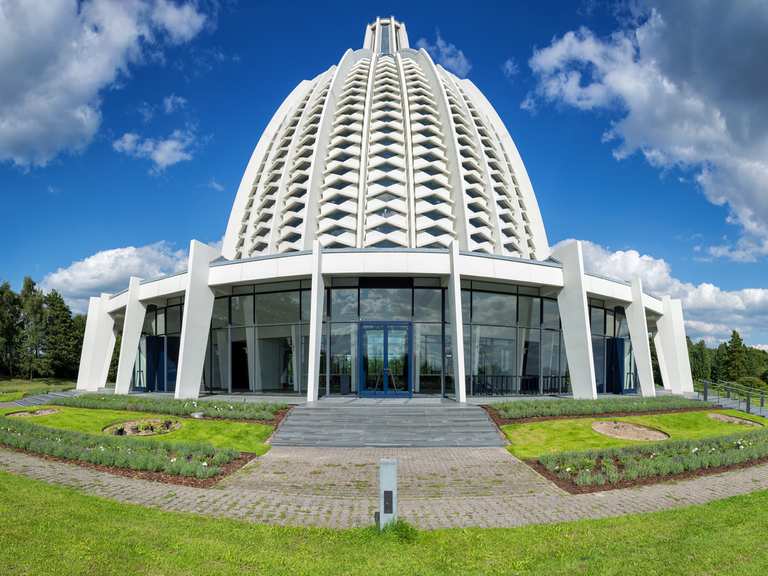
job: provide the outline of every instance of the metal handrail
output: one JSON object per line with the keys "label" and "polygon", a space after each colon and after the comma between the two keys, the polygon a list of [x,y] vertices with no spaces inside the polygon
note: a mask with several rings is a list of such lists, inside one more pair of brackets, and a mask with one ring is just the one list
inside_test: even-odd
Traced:
{"label": "metal handrail", "polygon": [[766,390],[751,387],[737,383],[722,381],[714,382],[707,380],[700,379],[694,383],[694,390],[700,399],[704,401],[722,402],[724,400],[735,404],[736,409],[750,413],[759,405],[753,412],[763,416],[768,417],[768,411],[765,404],[766,400]]}

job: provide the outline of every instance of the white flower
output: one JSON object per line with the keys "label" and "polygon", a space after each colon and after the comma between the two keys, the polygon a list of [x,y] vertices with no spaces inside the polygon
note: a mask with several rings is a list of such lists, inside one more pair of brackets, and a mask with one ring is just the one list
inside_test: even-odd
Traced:
{"label": "white flower", "polygon": [[202,462],[202,466],[205,467],[209,466],[208,465],[207,462]]}
{"label": "white flower", "polygon": [[171,458],[170,461],[171,463],[175,463],[176,462],[176,458],[174,457],[175,458]]}

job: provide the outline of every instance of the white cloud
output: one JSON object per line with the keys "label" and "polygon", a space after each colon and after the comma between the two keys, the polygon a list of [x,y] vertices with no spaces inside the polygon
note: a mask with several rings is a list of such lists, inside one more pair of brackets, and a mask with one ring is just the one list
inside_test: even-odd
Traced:
{"label": "white cloud", "polygon": [[[710,343],[727,339],[734,328],[749,340],[768,338],[766,330],[768,323],[768,288],[753,288],[728,291],[709,283],[696,284],[681,281],[673,276],[670,265],[664,260],[641,254],[635,250],[620,250],[612,251],[600,245],[587,241],[582,241],[585,267],[590,272],[629,281],[636,276],[640,276],[645,291],[658,296],[668,295],[682,300],[685,314],[688,335],[695,339],[703,338]],[[560,241],[557,246],[573,240]]]}
{"label": "white cloud", "polygon": [[509,57],[502,65],[502,72],[508,79],[511,78],[519,73],[519,67],[515,60]]}
{"label": "white cloud", "polygon": [[426,49],[434,60],[448,70],[461,77],[466,77],[471,69],[471,64],[468,58],[464,55],[463,51],[457,48],[454,44],[446,42],[442,37],[439,31],[436,31],[436,44],[432,44],[425,38],[420,38],[415,45],[419,48]]}
{"label": "white cloud", "polygon": [[529,62],[538,84],[521,106],[533,110],[536,101],[560,103],[585,111],[608,110],[617,116],[604,138],[617,144],[613,154],[618,160],[640,151],[651,165],[663,169],[678,168],[692,171],[709,202],[729,207],[728,222],[740,225],[742,235],[735,245],[710,246],[704,249],[711,257],[724,257],[739,261],[753,261],[768,253],[768,75],[757,72],[765,69],[764,58],[768,45],[765,23],[768,19],[768,3],[744,1],[725,5],[716,2],[641,0],[641,9],[629,23],[603,39],[585,28],[566,33],[543,48],[535,50]]}
{"label": "white cloud", "polygon": [[166,114],[170,114],[182,108],[186,105],[187,101],[185,98],[172,94],[163,99],[163,108]]}
{"label": "white cloud", "polygon": [[212,178],[211,179],[208,184],[209,187],[215,190],[220,192],[225,190],[225,187],[219,182],[216,179]]}
{"label": "white cloud", "polygon": [[174,43],[182,43],[191,40],[201,31],[206,20],[206,16],[198,11],[196,6],[191,3],[184,3],[179,5],[172,1],[164,0],[158,0],[155,4],[152,14],[152,20],[157,24],[165,28]]}
{"label": "white cloud", "polygon": [[196,143],[194,132],[190,129],[176,130],[165,139],[142,138],[136,133],[129,132],[124,134],[118,139],[113,142],[113,148],[117,151],[136,158],[148,159],[153,162],[152,172],[160,172],[177,163],[193,159],[192,153]]}
{"label": "white cloud", "polygon": [[127,1],[105,0],[11,0],[2,2],[0,12],[0,159],[20,166],[45,165],[63,151],[79,151],[89,144],[101,125],[101,96],[106,88],[117,85],[128,76],[130,67],[161,54],[167,42],[177,43],[191,40],[200,30],[206,17],[191,3],[176,4],[162,0],[135,0]]}
{"label": "white cloud", "polygon": [[75,312],[87,312],[88,298],[104,292],[115,293],[127,288],[129,277],[136,276],[147,279],[182,271],[186,269],[187,251],[175,249],[171,244],[163,241],[140,247],[131,246],[101,251],[46,275],[41,283],[45,290],[57,289]]}

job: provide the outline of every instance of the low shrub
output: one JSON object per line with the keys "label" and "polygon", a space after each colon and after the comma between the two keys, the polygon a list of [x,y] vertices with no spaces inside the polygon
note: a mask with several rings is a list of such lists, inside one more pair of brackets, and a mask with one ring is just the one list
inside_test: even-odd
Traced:
{"label": "low shrub", "polygon": [[84,394],[79,396],[54,398],[48,403],[81,408],[123,410],[169,414],[180,416],[186,416],[196,413],[201,413],[207,417],[238,420],[236,419],[272,420],[278,411],[285,409],[287,406],[283,404],[260,402],[200,400],[180,400],[161,398],[139,395],[112,395]]}
{"label": "low shrub", "polygon": [[50,428],[18,420],[0,416],[0,445],[35,453],[107,466],[144,471],[163,472],[167,474],[205,478],[217,475],[222,466],[237,458],[240,453],[229,449],[217,449],[206,443],[173,443],[96,435]]}
{"label": "low shrub", "polygon": [[745,376],[738,379],[737,383],[742,386],[763,391],[768,390],[768,383],[759,378],[752,376]]}
{"label": "low shrub", "polygon": [[664,477],[704,469],[740,464],[768,457],[768,430],[758,430],[752,432],[698,440],[669,441],[630,447],[562,453],[542,456],[538,460],[547,470],[561,479],[570,481],[579,486],[598,486],[653,477]]}
{"label": "low shrub", "polygon": [[595,415],[611,413],[621,413],[662,411],[685,408],[695,408],[706,409],[713,406],[709,403],[685,398],[678,396],[661,396],[652,398],[634,397],[604,398],[593,400],[567,399],[523,400],[490,404],[502,417],[508,419],[519,419],[537,417],[583,415]]}

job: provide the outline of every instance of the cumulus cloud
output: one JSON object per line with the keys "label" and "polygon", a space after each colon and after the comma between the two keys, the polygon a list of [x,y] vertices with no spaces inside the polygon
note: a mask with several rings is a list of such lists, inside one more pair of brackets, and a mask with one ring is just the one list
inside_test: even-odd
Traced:
{"label": "cumulus cloud", "polygon": [[149,159],[153,163],[152,172],[160,172],[173,165],[183,161],[192,160],[192,153],[196,142],[194,132],[190,129],[176,130],[167,137],[159,139],[144,138],[133,132],[126,133],[112,143],[114,150],[136,158]]}
{"label": "cumulus cloud", "polygon": [[181,109],[186,105],[187,101],[185,98],[178,96],[174,94],[171,94],[163,99],[163,108],[166,114],[171,114],[177,110]]}
{"label": "cumulus cloud", "polygon": [[101,97],[106,88],[113,86],[128,75],[130,67],[142,63],[150,54],[161,55],[165,45],[190,41],[200,31],[206,18],[193,3],[162,0],[24,0],[7,0],[0,9],[0,156],[0,161],[9,161],[20,166],[45,165],[63,151],[79,151],[89,144],[101,125]]}
{"label": "cumulus cloud", "polygon": [[736,243],[705,247],[709,256],[750,262],[768,254],[768,76],[763,55],[768,53],[768,4],[757,0],[727,3],[692,0],[640,0],[630,19],[608,37],[599,37],[586,28],[568,32],[543,48],[535,50],[529,62],[538,84],[523,102],[523,108],[534,110],[537,102],[562,104],[584,111],[608,110],[615,118],[603,139],[615,143],[614,155],[619,160],[639,151],[651,165],[664,170],[675,168],[691,171],[710,203],[729,207],[728,221],[740,226],[741,236]]}
{"label": "cumulus cloud", "polygon": [[442,37],[438,30],[436,33],[436,40],[434,44],[430,43],[426,38],[420,38],[415,45],[419,48],[427,50],[434,60],[448,70],[454,73],[460,77],[466,77],[470,71],[472,66],[469,60],[465,55],[462,50],[458,49],[454,44],[446,42]]}
{"label": "cumulus cloud", "polygon": [[42,289],[59,291],[75,312],[87,312],[88,298],[104,292],[115,293],[126,289],[130,276],[136,276],[147,279],[182,271],[186,269],[187,251],[177,249],[167,242],[163,241],[139,247],[132,246],[101,251],[46,275],[41,283]]}
{"label": "cumulus cloud", "polygon": [[[753,288],[728,291],[710,283],[695,284],[682,281],[673,276],[670,265],[664,260],[632,250],[610,250],[598,244],[582,240],[585,268],[590,272],[629,281],[636,276],[641,277],[645,291],[659,296],[668,295],[682,300],[685,314],[688,335],[695,339],[704,338],[710,345],[726,339],[734,328],[751,342],[767,338],[766,327],[768,323],[768,288]],[[558,243],[553,249],[567,242],[574,241],[570,239]]]}
{"label": "cumulus cloud", "polygon": [[502,71],[505,77],[509,79],[515,76],[519,73],[519,67],[515,60],[509,57],[502,65]]}

